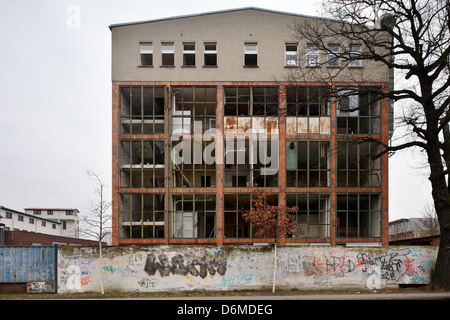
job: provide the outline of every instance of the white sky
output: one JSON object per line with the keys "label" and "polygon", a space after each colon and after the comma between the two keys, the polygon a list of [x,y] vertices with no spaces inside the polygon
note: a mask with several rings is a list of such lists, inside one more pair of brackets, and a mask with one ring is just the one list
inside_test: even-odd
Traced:
{"label": "white sky", "polygon": [[[306,0],[248,1],[232,1],[197,0],[191,1],[169,0],[162,1],[146,0],[18,0],[0,2],[0,205],[19,211],[29,207],[72,207],[86,213],[90,201],[94,199],[93,191],[94,185],[85,172],[90,169],[99,174],[105,182],[111,185],[111,51],[111,35],[108,26],[117,23],[146,20],[181,15],[251,6],[308,15],[317,15],[315,1]],[[405,151],[390,158],[390,221],[402,218],[421,216],[419,212],[426,203],[431,201],[429,181],[423,171],[416,172],[418,152]],[[67,10],[73,4],[81,10],[80,29],[69,29],[66,24],[71,15]]]}

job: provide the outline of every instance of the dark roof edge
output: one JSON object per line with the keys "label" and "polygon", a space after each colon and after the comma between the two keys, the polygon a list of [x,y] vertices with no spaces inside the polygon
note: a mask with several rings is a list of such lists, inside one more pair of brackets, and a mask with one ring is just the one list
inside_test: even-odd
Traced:
{"label": "dark roof edge", "polygon": [[227,9],[215,11],[184,15],[162,18],[151,20],[147,20],[139,21],[124,23],[110,24],[109,29],[116,27],[147,23],[156,22],[162,21],[194,17],[207,15],[224,13],[231,12],[249,10],[257,10],[261,11],[288,15],[301,17],[318,18],[320,19],[320,17],[300,14],[280,11],[273,10],[250,6],[250,7],[237,8],[233,9]]}

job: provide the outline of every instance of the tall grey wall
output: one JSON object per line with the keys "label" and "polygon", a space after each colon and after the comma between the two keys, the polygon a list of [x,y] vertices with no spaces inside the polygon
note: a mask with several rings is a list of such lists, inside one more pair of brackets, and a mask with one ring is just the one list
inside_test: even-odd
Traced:
{"label": "tall grey wall", "polygon": [[252,290],[261,289],[272,289],[274,274],[274,265],[276,265],[275,281],[277,289],[380,289],[391,285],[406,284],[428,284],[437,254],[437,248],[429,247],[385,247],[381,248],[365,247],[352,248],[338,247],[277,247],[276,262],[273,247],[237,246],[216,247],[166,246],[139,247],[135,246],[103,247],[102,254],[102,264],[100,264],[98,247],[58,247],[58,293],[100,292],[102,280],[105,292],[111,291],[132,292],[166,292],[199,290],[214,291],[242,289]]}

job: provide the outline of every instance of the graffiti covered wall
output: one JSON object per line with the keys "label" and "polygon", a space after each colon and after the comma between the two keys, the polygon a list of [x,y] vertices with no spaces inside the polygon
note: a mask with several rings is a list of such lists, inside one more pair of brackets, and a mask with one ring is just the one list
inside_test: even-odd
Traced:
{"label": "graffiti covered wall", "polygon": [[198,246],[153,246],[149,247],[122,246],[102,248],[102,263],[100,263],[98,247],[58,247],[58,293],[83,292],[99,292],[101,280],[105,291],[141,292],[207,290],[212,291],[242,289],[271,289],[274,277],[274,265],[276,265],[275,281],[277,289],[340,289],[347,288],[370,289],[380,289],[389,285],[402,284],[426,284],[430,282],[430,278],[437,254],[437,248],[429,247],[385,247],[381,248],[361,247],[357,248],[339,247],[278,247],[275,260],[273,247],[237,246],[214,247]]}

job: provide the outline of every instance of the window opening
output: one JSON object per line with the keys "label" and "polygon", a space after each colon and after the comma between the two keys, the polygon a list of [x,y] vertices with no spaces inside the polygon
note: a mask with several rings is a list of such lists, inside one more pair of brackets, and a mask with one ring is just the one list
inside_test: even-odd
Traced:
{"label": "window opening", "polygon": [[120,194],[119,199],[119,239],[161,239],[165,238],[164,196],[164,194]]}
{"label": "window opening", "polygon": [[331,134],[329,104],[331,92],[330,87],[318,87],[314,86],[306,87],[289,86],[286,90],[287,116],[286,117],[286,134],[293,134],[309,133],[320,134]]}
{"label": "window opening", "polygon": [[250,139],[247,137],[235,139],[226,139],[224,147],[225,150],[224,155],[224,187],[249,187],[252,185],[258,185],[258,187],[278,187],[279,155],[279,144],[277,139],[261,140],[263,139]]}
{"label": "window opening", "polygon": [[279,107],[278,92],[278,87],[224,87],[224,111],[225,133],[245,133],[250,132],[255,133],[274,134],[278,133],[278,111]]}
{"label": "window opening", "polygon": [[318,67],[319,65],[319,51],[317,46],[313,45],[307,45],[306,52],[306,66],[309,67]]}
{"label": "window opening", "polygon": [[244,66],[249,67],[255,67],[258,65],[257,52],[257,44],[255,43],[245,43],[244,46]]}
{"label": "window opening", "polygon": [[380,89],[376,87],[366,87],[362,88],[337,88],[337,109],[336,113],[337,117],[337,134],[379,134],[381,130],[381,112]]}
{"label": "window opening", "polygon": [[210,238],[216,238],[216,196],[213,194],[202,194],[198,195],[186,194],[182,195],[173,195],[172,200],[172,211],[173,231],[172,236],[177,239]]}
{"label": "window opening", "polygon": [[174,66],[174,43],[172,42],[170,43],[162,43],[162,66]]}
{"label": "window opening", "polygon": [[296,207],[298,208],[294,215],[296,223],[295,232],[290,236],[293,238],[331,238],[331,194],[313,193],[290,194],[290,193],[286,195],[286,207]]}
{"label": "window opening", "polygon": [[165,184],[164,174],[165,162],[165,158],[164,141],[147,141],[139,140],[135,141],[119,141],[120,188],[164,188]]}
{"label": "window opening", "polygon": [[381,150],[380,144],[373,142],[349,141],[337,141],[337,187],[381,187],[381,157],[373,160],[373,156],[377,155]]}
{"label": "window opening", "polygon": [[217,66],[217,44],[215,43],[205,43],[204,46],[204,65],[207,66]]}
{"label": "window opening", "polygon": [[377,238],[381,237],[381,194],[367,194],[357,193],[355,194],[337,194],[337,219],[336,223],[337,227],[337,238]]}
{"label": "window opening", "polygon": [[349,51],[350,59],[348,66],[351,67],[360,67],[362,66],[362,62],[359,58],[361,54],[361,45],[352,45],[349,47]]}
{"label": "window opening", "polygon": [[286,169],[287,187],[330,187],[331,163],[331,149],[329,141],[287,141],[286,146]]}
{"label": "window opening", "polygon": [[164,87],[144,86],[121,86],[120,91],[120,133],[129,134],[149,134],[164,133],[165,113],[164,111],[165,101]]}
{"label": "window opening", "polygon": [[295,42],[295,44],[286,44],[285,47],[285,66],[291,67],[294,66],[298,66],[298,56],[297,49],[298,51],[298,46]]}
{"label": "window opening", "polygon": [[184,43],[183,46],[183,66],[195,66],[195,43]]}
{"label": "window opening", "polygon": [[147,42],[145,43],[140,43],[140,50],[141,62],[141,66],[152,66],[153,64],[153,45],[151,42]]}
{"label": "window opening", "polygon": [[328,67],[339,67],[340,65],[339,54],[340,50],[340,46],[338,45],[329,45],[328,48],[329,53],[328,54],[328,58],[327,62]]}

